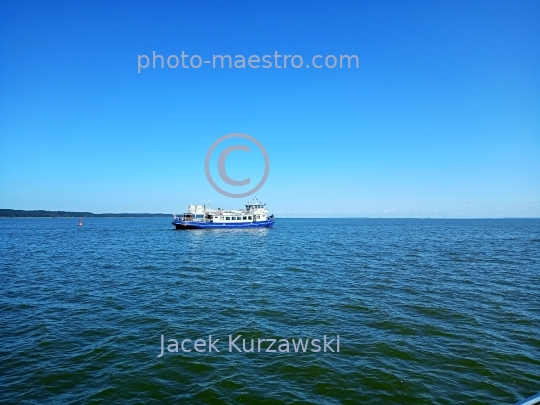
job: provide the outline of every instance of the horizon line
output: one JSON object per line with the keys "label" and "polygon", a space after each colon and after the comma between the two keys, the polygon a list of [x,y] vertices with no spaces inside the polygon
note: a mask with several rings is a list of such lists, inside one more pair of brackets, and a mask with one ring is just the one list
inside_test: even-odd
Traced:
{"label": "horizon line", "polygon": [[[0,208],[0,218],[65,218],[88,217],[96,216],[97,217],[147,217],[158,216],[162,217],[171,216],[173,213],[153,213],[145,212],[141,213],[133,212],[119,212],[115,213],[111,212],[95,213],[88,211],[43,210],[32,210],[6,209]],[[431,219],[444,220],[460,219],[467,220],[496,219],[540,219],[538,216],[521,216],[481,217],[433,217],[429,216],[423,217],[400,216],[392,217],[368,216],[349,216],[345,214],[340,216],[290,216],[280,217],[283,219],[412,219],[427,220]],[[43,215],[39,216],[33,215],[23,215],[26,213],[33,213],[57,213],[68,214],[61,216],[53,216]],[[4,215],[13,210],[13,214],[17,213],[20,215]]]}

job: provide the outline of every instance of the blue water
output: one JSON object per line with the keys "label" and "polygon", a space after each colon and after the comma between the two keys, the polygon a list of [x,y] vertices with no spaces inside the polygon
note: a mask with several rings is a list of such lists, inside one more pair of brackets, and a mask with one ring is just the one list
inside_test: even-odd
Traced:
{"label": "blue water", "polygon": [[[483,220],[277,219],[275,229],[174,231],[168,218],[87,218],[81,228],[74,218],[0,218],[0,403],[146,403],[277,404],[281,403],[360,404],[510,404],[540,391],[540,220]],[[228,336],[241,334],[244,339],[320,339],[340,336],[340,352],[270,353],[228,353]],[[160,353],[161,335],[170,340],[219,338],[218,353]]]}

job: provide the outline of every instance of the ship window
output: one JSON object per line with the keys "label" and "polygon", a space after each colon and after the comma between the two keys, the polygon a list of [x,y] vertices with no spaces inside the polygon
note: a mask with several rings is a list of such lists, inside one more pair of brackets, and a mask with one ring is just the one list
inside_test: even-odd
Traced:
{"label": "ship window", "polygon": [[252,216],[250,216],[249,215],[248,220],[252,220]]}
{"label": "ship window", "polygon": [[226,220],[230,220],[230,217],[226,217]]}
{"label": "ship window", "polygon": [[243,220],[246,220],[248,218],[245,216],[244,215]]}
{"label": "ship window", "polygon": [[261,218],[259,217],[261,216],[257,215],[257,219]]}
{"label": "ship window", "polygon": [[241,217],[237,217],[237,220],[241,220]]}

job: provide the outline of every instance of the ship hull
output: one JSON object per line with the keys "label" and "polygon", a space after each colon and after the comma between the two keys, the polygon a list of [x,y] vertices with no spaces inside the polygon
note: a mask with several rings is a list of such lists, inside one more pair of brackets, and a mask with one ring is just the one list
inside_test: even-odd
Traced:
{"label": "ship hull", "polygon": [[275,223],[274,219],[263,221],[254,222],[238,223],[225,223],[203,222],[198,222],[184,221],[177,219],[172,222],[176,229],[182,229],[186,230],[191,229],[243,229],[264,228],[268,228],[273,227]]}

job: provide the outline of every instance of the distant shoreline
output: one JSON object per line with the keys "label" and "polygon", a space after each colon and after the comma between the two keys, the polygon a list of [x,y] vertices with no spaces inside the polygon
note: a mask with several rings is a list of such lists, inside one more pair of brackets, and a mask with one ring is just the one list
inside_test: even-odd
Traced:
{"label": "distant shoreline", "polygon": [[[155,217],[171,217],[173,213],[105,213],[97,214],[89,212],[63,211],[31,210],[0,209],[0,218],[68,218],[91,217],[130,217],[134,218]],[[314,216],[300,217],[286,216],[280,217],[280,219],[359,219],[382,220],[394,219],[403,220],[494,220],[523,219],[540,219],[540,217],[468,217],[464,218],[454,217],[374,217],[338,216],[332,216],[318,217]]]}
{"label": "distant shoreline", "polygon": [[96,214],[89,212],[59,211],[35,210],[0,209],[0,217],[20,217],[35,218],[39,217],[48,218],[55,218],[64,217],[68,218],[79,217],[169,217],[173,214],[155,213],[110,213]]}

